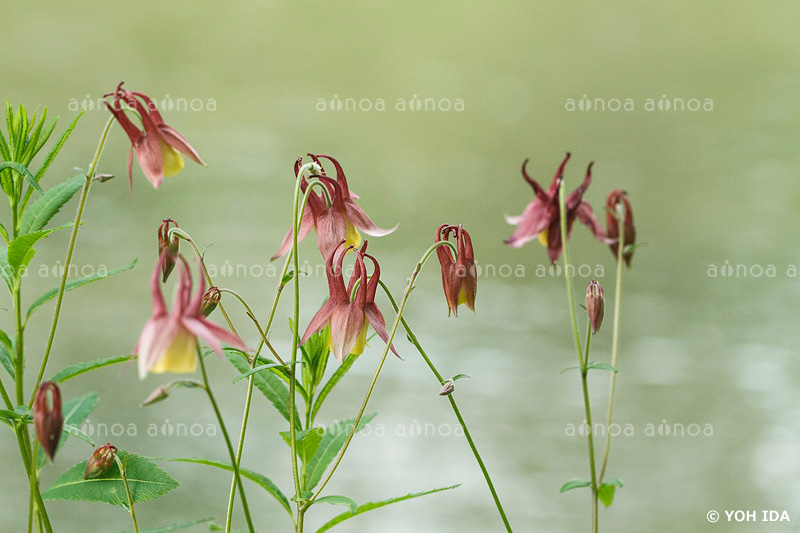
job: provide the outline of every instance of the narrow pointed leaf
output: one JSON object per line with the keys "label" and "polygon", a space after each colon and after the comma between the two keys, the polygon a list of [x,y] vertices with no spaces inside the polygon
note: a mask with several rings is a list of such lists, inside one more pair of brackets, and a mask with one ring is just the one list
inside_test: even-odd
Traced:
{"label": "narrow pointed leaf", "polygon": [[355,501],[347,497],[338,495],[332,495],[319,498],[314,503],[325,503],[333,505],[341,505],[349,507],[350,513],[354,515],[358,510],[359,506]]}
{"label": "narrow pointed leaf", "polygon": [[79,375],[101,368],[119,363],[128,362],[133,360],[133,356],[126,355],[118,357],[100,359],[86,362],[78,363],[65,368],[50,379],[57,383],[62,383]]}
{"label": "narrow pointed leaf", "polygon": [[0,171],[1,171],[7,168],[15,171],[22,176],[28,183],[32,187],[41,194],[45,193],[38,183],[36,179],[24,165],[13,161],[4,161],[0,163]]}
{"label": "narrow pointed leaf", "polygon": [[590,481],[575,478],[563,484],[560,490],[561,493],[563,493],[574,489],[587,487],[591,485]]}
{"label": "narrow pointed leaf", "polygon": [[[288,499],[276,485],[268,478],[256,472],[240,467],[239,470],[241,477],[248,479],[254,482],[263,488],[277,500],[290,516],[292,516],[292,510]],[[216,461],[200,458],[159,458],[167,461],[200,464],[210,466],[232,472],[233,469],[230,463]]]}
{"label": "narrow pointed leaf", "polygon": [[233,380],[233,384],[243,379],[247,378],[251,375],[271,368],[283,366],[279,363],[270,363],[268,364],[260,365],[237,376]]}
{"label": "narrow pointed leaf", "polygon": [[345,375],[359,357],[357,354],[350,354],[331,376],[319,392],[312,410],[312,419],[314,419],[322,406],[325,400],[332,390]]}
{"label": "narrow pointed leaf", "polygon": [[[109,277],[119,273],[133,269],[139,259],[134,259],[131,263],[125,266],[112,269],[101,273],[97,273],[68,281],[65,287],[65,292],[73,290],[83,286]],[[32,303],[27,312],[27,316],[26,321],[33,313],[38,308],[54,298],[58,295],[59,287],[54,287],[45,293]]]}
{"label": "narrow pointed leaf", "polygon": [[[319,483],[328,466],[333,460],[339,452],[353,427],[355,419],[349,419],[332,425],[327,428],[314,455],[307,464],[304,488],[307,490],[313,490],[315,486]],[[364,427],[375,417],[377,413],[371,413],[363,416],[356,431],[360,430]]]}
{"label": "narrow pointed leaf", "polygon": [[322,533],[330,529],[344,521],[364,513],[392,504],[440,492],[457,488],[461,484],[453,485],[453,486],[438,488],[422,492],[412,493],[402,496],[376,502],[369,502],[358,507],[354,513],[347,511],[335,517],[324,524],[321,528],[317,530],[317,533]]}
{"label": "narrow pointed leaf", "polygon": [[18,276],[22,274],[22,270],[27,266],[35,253],[33,246],[41,239],[46,237],[56,231],[72,227],[75,223],[69,223],[57,227],[33,232],[16,238],[9,243],[7,251],[7,261],[13,275]]}
{"label": "narrow pointed leaf", "polygon": [[40,168],[37,172],[36,177],[37,182],[41,179],[69,137],[79,121],[82,117],[85,111],[81,111],[64,132],[55,146],[49,152]]}

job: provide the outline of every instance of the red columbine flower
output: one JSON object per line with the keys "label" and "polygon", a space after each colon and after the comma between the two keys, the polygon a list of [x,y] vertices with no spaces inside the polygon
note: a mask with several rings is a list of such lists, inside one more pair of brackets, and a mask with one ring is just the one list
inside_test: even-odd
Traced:
{"label": "red columbine flower", "polygon": [[[330,325],[331,331],[331,348],[337,361],[342,362],[350,353],[361,354],[366,344],[367,327],[371,324],[380,337],[386,342],[389,337],[385,329],[385,320],[374,302],[375,293],[380,273],[379,267],[376,260],[369,255],[376,269],[368,283],[364,259],[364,247],[361,251],[349,245],[336,255],[345,243],[343,239],[333,250],[326,260],[326,271],[329,288],[329,298],[311,320],[299,344],[304,344],[311,335]],[[355,249],[356,265],[347,287],[344,283],[342,268],[344,256],[351,249]],[[356,280],[360,280],[355,296],[350,299]]]}
{"label": "red columbine flower", "polygon": [[192,279],[188,264],[183,257],[179,255],[180,263],[179,278],[176,297],[171,313],[167,311],[159,280],[161,267],[166,255],[162,255],[156,265],[151,278],[151,292],[153,300],[153,314],[143,328],[135,350],[138,354],[139,378],[144,379],[149,372],[158,373],[170,372],[179,373],[191,373],[196,371],[198,338],[207,343],[213,350],[222,356],[222,343],[247,351],[248,349],[237,335],[207,320],[201,313],[201,309],[205,288],[204,279],[201,274],[197,292],[192,298]]}
{"label": "red columbine flower", "polygon": [[460,226],[442,224],[435,233],[435,242],[449,240],[451,233],[455,236],[458,254],[454,257],[452,250],[449,246],[439,246],[436,250],[441,267],[443,288],[448,306],[448,315],[452,314],[457,317],[457,307],[461,304],[466,305],[471,311],[475,312],[474,306],[477,287],[477,275],[472,242],[469,233]]}
{"label": "red columbine flower", "polygon": [[610,244],[611,251],[616,259],[618,255],[619,230],[618,227],[619,221],[617,217],[617,206],[621,204],[624,205],[625,215],[623,223],[623,259],[629,269],[630,267],[633,254],[633,250],[626,247],[635,244],[636,235],[632,210],[627,196],[627,192],[623,190],[614,190],[609,195],[607,199],[607,213],[606,230],[608,237],[614,239],[614,242]]}
{"label": "red columbine flower", "polygon": [[[519,217],[507,217],[508,223],[518,226],[513,235],[504,242],[517,248],[537,237],[543,245],[547,246],[551,262],[555,263],[561,253],[562,245],[561,238],[558,190],[562,180],[565,165],[571,156],[568,152],[559,167],[548,190],[543,190],[541,186],[527,174],[526,167],[528,160],[523,163],[522,170],[523,177],[533,188],[535,196]],[[568,238],[576,218],[591,230],[599,241],[610,245],[610,241],[601,227],[589,203],[581,199],[591,181],[591,173],[592,163],[590,163],[583,183],[566,198],[567,228]]]}
{"label": "red columbine flower", "polygon": [[[359,230],[371,236],[378,237],[392,233],[397,228],[386,229],[376,226],[355,201],[359,197],[349,189],[345,174],[339,162],[331,156],[308,154],[321,170],[321,174],[310,176],[320,179],[327,189],[332,203],[328,205],[325,196],[321,193],[314,191],[310,194],[303,215],[298,235],[298,242],[307,236],[312,228],[316,229],[318,246],[323,258],[327,259],[339,242],[345,240],[347,246],[358,247],[361,243],[361,236]],[[279,250],[270,260],[275,260],[288,252],[292,245],[292,233],[291,228],[283,240]],[[336,172],[336,179],[329,177],[322,166],[320,159],[326,159],[334,165]],[[302,157],[295,162],[294,170],[296,176],[302,165]],[[301,190],[305,193],[307,186],[306,178],[302,177]]]}
{"label": "red columbine flower", "polygon": [[34,425],[37,438],[43,450],[52,462],[58,447],[63,426],[63,418],[61,396],[58,386],[54,382],[46,381],[41,383],[35,397],[33,408],[34,414]]}
{"label": "red columbine flower", "polygon": [[[157,188],[161,185],[163,178],[175,175],[184,168],[183,154],[199,164],[206,166],[196,151],[180,133],[165,123],[153,100],[143,93],[122,89],[123,81],[114,92],[106,95],[114,97],[111,103],[106,102],[106,105],[130,139],[131,145],[128,161],[129,180],[132,188],[132,169],[133,155],[135,151],[139,165],[148,180]],[[133,109],[141,119],[143,130],[139,129],[128,117],[122,105],[123,103]]]}

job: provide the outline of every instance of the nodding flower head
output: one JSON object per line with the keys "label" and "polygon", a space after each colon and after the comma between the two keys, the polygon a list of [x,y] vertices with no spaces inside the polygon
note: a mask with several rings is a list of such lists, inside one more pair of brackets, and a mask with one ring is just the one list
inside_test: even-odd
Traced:
{"label": "nodding flower head", "polygon": [[33,407],[34,415],[34,425],[37,438],[42,448],[52,463],[58,447],[63,426],[62,404],[60,390],[56,383],[49,381],[41,382],[35,398]]}
{"label": "nodding flower head", "polygon": [[[533,187],[534,197],[520,216],[506,218],[509,224],[518,226],[512,236],[504,241],[508,245],[517,248],[532,240],[537,239],[547,248],[551,262],[555,263],[562,251],[561,226],[558,193],[562,181],[565,166],[570,157],[568,152],[557,170],[549,189],[545,190],[529,176],[526,170],[527,160],[523,163],[522,170],[523,178]],[[566,214],[567,238],[576,219],[588,227],[599,241],[607,244],[611,242],[600,225],[589,203],[583,200],[583,196],[591,181],[592,162],[590,163],[583,182],[577,189],[567,196],[565,204]]]}
{"label": "nodding flower head", "polygon": [[463,304],[474,313],[477,287],[477,271],[474,259],[474,251],[470,235],[461,225],[452,225],[442,224],[435,233],[435,242],[448,241],[451,235],[455,237],[457,250],[457,258],[453,253],[452,249],[448,246],[443,245],[436,248],[438,258],[440,263],[442,276],[442,284],[448,307],[448,315],[458,316],[458,306]]}
{"label": "nodding flower head", "polygon": [[[316,230],[318,247],[324,259],[328,258],[340,241],[344,240],[347,246],[358,247],[361,243],[361,232],[374,237],[379,237],[392,233],[396,228],[385,229],[377,226],[366,214],[356,202],[359,197],[349,189],[347,179],[340,163],[331,156],[308,154],[319,170],[319,174],[312,174],[309,178],[317,178],[322,182],[327,192],[327,196],[321,192],[314,190],[309,194],[308,201],[303,212],[298,237],[298,242],[307,236],[312,228]],[[270,260],[274,260],[286,254],[292,248],[292,233],[291,228],[283,240],[279,250]],[[323,159],[331,163],[336,170],[336,178],[331,177],[326,173],[322,164]],[[305,194],[308,186],[306,176],[298,176],[302,180],[301,189]],[[294,170],[297,177],[302,165],[302,157],[295,162]]]}
{"label": "nodding flower head", "polygon": [[[135,152],[139,166],[146,177],[156,189],[160,186],[164,178],[172,176],[180,172],[186,166],[181,153],[199,164],[206,166],[197,152],[180,133],[165,123],[154,101],[144,93],[122,89],[123,82],[111,93],[106,94],[105,97],[114,97],[105,104],[128,136],[131,144],[128,160],[128,170],[130,185],[132,190],[132,174],[133,156]],[[126,107],[140,118],[141,127],[134,124],[126,113]]]}
{"label": "nodding flower head", "polygon": [[623,246],[623,259],[627,267],[630,268],[633,254],[633,249],[630,247],[635,244],[636,238],[636,233],[633,215],[631,206],[627,196],[627,192],[623,190],[614,190],[609,194],[606,205],[607,209],[606,231],[608,235],[614,241],[610,245],[611,251],[616,259],[618,256],[618,246],[620,241],[619,230],[619,221],[620,209],[624,209],[623,228],[622,244]]}
{"label": "nodding flower head", "polygon": [[[326,271],[329,288],[329,297],[312,319],[301,340],[301,345],[305,343],[311,335],[330,325],[331,335],[331,349],[336,359],[341,363],[349,354],[361,354],[366,344],[368,326],[371,325],[384,342],[388,342],[389,336],[385,327],[385,319],[374,301],[376,290],[379,283],[380,269],[378,262],[373,256],[365,253],[367,242],[359,249],[346,245],[346,241],[342,240],[334,248],[326,260]],[[349,250],[354,250],[355,266],[347,286],[345,286],[342,270],[344,257]],[[365,258],[369,259],[373,266],[373,275],[368,277]],[[397,355],[396,350],[391,346],[392,351]],[[356,282],[360,283],[356,289]]]}
{"label": "nodding flower head", "polygon": [[177,223],[171,219],[164,219],[158,229],[158,256],[166,255],[165,259],[162,265],[162,282],[166,282],[175,265],[179,251],[179,238],[174,234],[170,239],[169,230],[173,227],[178,227]]}
{"label": "nodding flower head", "polygon": [[142,380],[150,373],[191,373],[196,371],[198,339],[203,341],[222,357],[222,343],[248,352],[248,349],[237,335],[211,322],[200,313],[205,289],[205,280],[201,274],[196,293],[192,295],[192,278],[188,264],[183,256],[179,255],[179,277],[176,297],[171,311],[167,310],[162,292],[159,274],[166,256],[162,255],[155,267],[151,279],[151,294],[153,302],[153,314],[144,326],[134,351],[138,354],[139,375]]}

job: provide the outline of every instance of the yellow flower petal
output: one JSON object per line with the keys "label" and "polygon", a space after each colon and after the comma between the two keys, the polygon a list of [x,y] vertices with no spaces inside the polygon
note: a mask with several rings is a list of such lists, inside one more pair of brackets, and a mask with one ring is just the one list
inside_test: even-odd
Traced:
{"label": "yellow flower petal", "polygon": [[170,177],[176,175],[184,168],[185,164],[183,157],[176,149],[161,141],[161,146],[163,161],[163,167],[164,177]]}
{"label": "yellow flower petal", "polygon": [[359,247],[362,241],[360,233],[356,227],[348,220],[346,228],[346,241],[345,246],[350,246]]}
{"label": "yellow flower petal", "polygon": [[366,338],[367,340],[368,321],[365,320],[364,325],[351,352],[352,354],[359,355],[363,353],[364,349],[367,345]]}
{"label": "yellow flower petal", "polygon": [[538,239],[541,244],[546,247],[548,246],[548,230],[547,228],[541,232],[538,236]]}
{"label": "yellow flower petal", "polygon": [[195,373],[197,366],[197,341],[196,337],[186,330],[181,329],[174,339],[165,353],[156,363],[150,372],[153,373]]}

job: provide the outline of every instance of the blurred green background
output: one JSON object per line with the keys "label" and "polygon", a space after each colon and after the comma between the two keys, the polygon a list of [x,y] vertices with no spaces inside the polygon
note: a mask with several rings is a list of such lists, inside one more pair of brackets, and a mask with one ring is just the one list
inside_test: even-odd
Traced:
{"label": "blurred green background", "polygon": [[[119,266],[139,257],[136,270],[68,295],[49,373],[74,362],[130,353],[150,309],[147,282],[156,252],[155,232],[160,219],[171,216],[204,247],[210,264],[264,268],[289,224],[293,160],[308,151],[332,154],[342,162],[362,206],[379,225],[400,229],[370,245],[396,293],[440,223],[462,223],[472,232],[478,264],[524,268],[525,276],[483,276],[479,282],[477,315],[448,320],[435,265],[425,271],[406,316],[445,375],[467,372],[456,393],[517,531],[574,531],[588,528],[589,496],[581,490],[559,495],[558,488],[570,477],[588,477],[585,441],[565,431],[583,420],[578,376],[558,371],[574,363],[562,277],[535,275],[548,258],[537,242],[515,251],[501,243],[511,232],[502,215],[520,213],[533,194],[518,172],[525,157],[531,173],[547,183],[566,150],[572,151],[567,185],[577,185],[589,160],[596,161],[594,181],[586,196],[599,212],[610,189],[625,188],[633,203],[641,247],[625,283],[616,422],[633,426],[635,435],[615,439],[609,474],[625,481],[611,510],[600,510],[606,531],[712,531],[726,526],[707,524],[708,510],[776,509],[800,521],[798,302],[797,255],[800,88],[798,2],[544,2],[498,1],[489,3],[328,1],[282,2],[27,2],[4,1],[0,95],[30,108],[45,104],[67,124],[77,106],[95,101],[47,177],[50,184],[64,179],[90,159],[107,114],[95,102],[121,80],[167,104],[166,121],[186,135],[210,167],[189,166],[156,192],[135,168],[133,195],[126,184],[127,139],[116,127],[99,169],[119,177],[93,190],[75,258],[75,264]],[[362,502],[460,482],[460,489],[376,511],[339,526],[340,531],[501,531],[489,494],[464,439],[451,433],[455,421],[433,378],[405,338],[400,341],[404,362],[390,358],[371,404],[385,432],[358,437],[328,491]],[[90,423],[134,425],[137,434],[95,438],[144,455],[227,457],[221,438],[161,435],[161,426],[214,422],[204,398],[192,390],[177,391],[169,401],[144,410],[138,403],[167,376],[139,381],[132,365],[99,371],[64,384],[68,398],[95,389],[102,399]],[[166,465],[183,486],[162,499],[136,507],[144,528],[209,516],[223,522],[228,474],[186,465]],[[289,451],[278,435],[283,421],[257,392],[243,463],[290,489]],[[0,437],[4,476],[0,497],[3,532],[22,529],[27,487],[10,431]],[[130,527],[124,511],[99,504],[55,502],[49,508],[59,531],[112,531]],[[329,401],[322,420],[353,417],[381,351],[376,341]],[[575,228],[572,251],[575,263],[589,265],[609,294],[613,291],[613,258],[583,227]],[[226,362],[213,361],[211,369],[230,427],[237,427],[245,389]],[[263,311],[271,300],[276,278],[251,274],[220,276],[217,283],[238,290]],[[247,484],[260,531],[286,531],[290,521],[269,496]],[[43,473],[43,487],[91,452],[89,445],[74,440]],[[324,278],[305,278],[301,320],[306,324],[326,293]],[[37,256],[34,269],[62,261],[68,235],[52,236]],[[648,426],[713,425],[713,436],[647,435]],[[28,328],[28,351],[38,367],[50,310]],[[396,102],[416,99],[463,103],[463,110],[395,110]],[[713,110],[659,111],[661,98],[712,100]],[[608,377],[597,372],[591,381],[596,413],[603,419]],[[594,360],[609,360],[611,319],[593,342]],[[30,299],[58,283],[53,276],[29,275],[26,292]],[[633,101],[633,111],[594,110],[594,99]],[[342,510],[319,506],[308,515],[312,526]],[[349,98],[371,102],[372,111],[335,109]],[[290,338],[282,317],[272,336],[285,349]],[[315,265],[320,259],[310,238],[300,253]],[[586,95],[593,109],[570,111]],[[591,279],[578,277],[578,295]],[[0,311],[4,330],[13,317]],[[769,531],[793,529],[784,522]]]}

